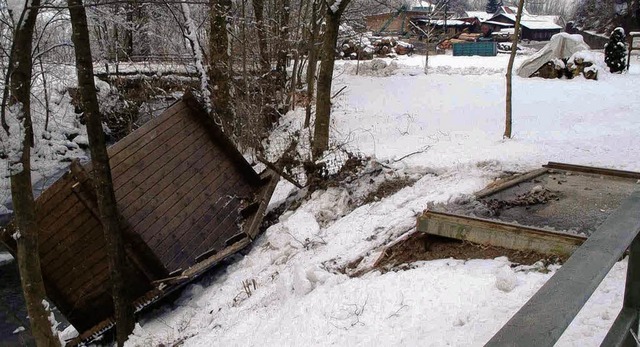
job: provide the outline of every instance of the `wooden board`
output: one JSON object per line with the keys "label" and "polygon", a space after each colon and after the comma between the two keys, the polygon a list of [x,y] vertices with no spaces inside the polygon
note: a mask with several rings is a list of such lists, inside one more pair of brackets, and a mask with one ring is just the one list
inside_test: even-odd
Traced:
{"label": "wooden board", "polygon": [[579,236],[561,233],[556,233],[544,230],[515,224],[498,222],[490,220],[437,212],[428,211],[418,218],[417,231],[439,236],[472,242],[483,245],[489,245],[524,251],[535,251],[541,253],[566,257],[572,254],[587,238]]}

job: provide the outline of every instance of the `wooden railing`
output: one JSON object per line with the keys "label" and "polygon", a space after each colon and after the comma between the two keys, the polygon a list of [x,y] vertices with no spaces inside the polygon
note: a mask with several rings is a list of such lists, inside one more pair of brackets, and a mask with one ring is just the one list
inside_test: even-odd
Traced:
{"label": "wooden railing", "polygon": [[563,333],[616,262],[620,260],[626,250],[630,250],[629,255],[623,307],[601,345],[602,346],[640,346],[637,339],[640,307],[640,225],[640,192],[635,192],[626,200],[605,221],[545,284],[493,337],[485,346],[511,346],[536,347],[553,346]]}

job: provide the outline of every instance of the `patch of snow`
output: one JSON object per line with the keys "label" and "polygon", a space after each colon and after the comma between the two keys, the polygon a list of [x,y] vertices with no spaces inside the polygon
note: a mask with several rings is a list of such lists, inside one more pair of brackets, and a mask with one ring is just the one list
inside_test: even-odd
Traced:
{"label": "patch of snow", "polygon": [[3,265],[8,263],[13,262],[14,259],[12,255],[6,252],[0,252],[0,265]]}
{"label": "patch of snow", "polygon": [[567,64],[574,64],[576,59],[580,59],[584,62],[586,62],[594,64],[598,62],[598,61],[595,56],[591,51],[580,51],[575,53],[571,56],[567,62]]}
{"label": "patch of snow", "polygon": [[73,139],[73,143],[77,144],[77,145],[89,147],[89,141],[88,136],[80,135],[82,136],[78,136]]}
{"label": "patch of snow", "polygon": [[516,287],[518,283],[517,277],[513,270],[512,270],[510,266],[505,266],[498,270],[496,276],[496,280],[495,285],[497,289],[506,293],[512,292]]}

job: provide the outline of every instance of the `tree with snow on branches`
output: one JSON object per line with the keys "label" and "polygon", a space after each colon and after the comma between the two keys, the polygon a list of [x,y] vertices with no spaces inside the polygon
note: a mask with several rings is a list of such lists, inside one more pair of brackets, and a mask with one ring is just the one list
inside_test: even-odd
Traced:
{"label": "tree with snow on branches", "polygon": [[605,46],[605,61],[607,65],[612,73],[618,73],[624,71],[626,67],[627,47],[625,41],[625,33],[623,28],[619,27],[616,27],[611,34],[609,41]]}

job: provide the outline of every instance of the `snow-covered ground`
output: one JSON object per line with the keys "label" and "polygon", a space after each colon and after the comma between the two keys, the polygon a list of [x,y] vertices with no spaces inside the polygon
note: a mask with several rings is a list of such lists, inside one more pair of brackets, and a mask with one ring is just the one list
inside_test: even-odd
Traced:
{"label": "snow-covered ground", "polygon": [[[514,139],[503,140],[506,56],[461,58],[449,56],[431,57],[429,76],[422,73],[424,56],[400,57],[386,74],[360,66],[356,77],[353,61],[337,64],[334,90],[348,87],[336,97],[332,114],[332,143],[342,144],[386,163],[385,176],[406,175],[416,178],[417,182],[386,198],[359,207],[350,205],[351,196],[345,187],[316,192],[298,208],[286,213],[255,242],[251,251],[228,268],[188,286],[179,300],[144,317],[129,340],[128,346],[170,345],[181,341],[186,346],[368,346],[373,345],[396,346],[482,346],[553,274],[558,266],[549,266],[545,271],[525,266],[511,267],[508,259],[474,260],[441,260],[415,263],[406,270],[386,273],[372,272],[353,279],[338,271],[345,265],[364,256],[363,263],[375,258],[382,246],[414,228],[415,219],[430,202],[442,202],[477,191],[505,170],[526,171],[550,160],[639,171],[640,123],[638,119],[640,70],[638,61],[628,75],[601,74],[600,80],[551,80],[514,78]],[[621,307],[627,261],[618,262],[557,344],[561,346],[594,346],[600,343]],[[296,189],[284,182],[279,185],[271,202],[275,205]],[[301,123],[302,113],[293,111],[282,120],[282,128],[294,128]],[[518,57],[516,66],[525,58]]]}

